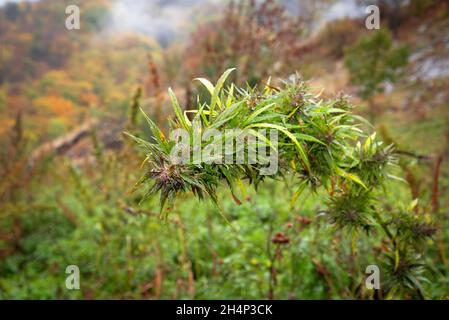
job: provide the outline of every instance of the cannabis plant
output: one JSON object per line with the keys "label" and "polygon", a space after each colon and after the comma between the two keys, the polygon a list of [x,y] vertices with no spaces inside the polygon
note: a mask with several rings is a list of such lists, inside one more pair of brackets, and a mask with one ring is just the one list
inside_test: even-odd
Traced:
{"label": "cannabis plant", "polygon": [[[195,110],[183,110],[171,90],[168,91],[172,101],[175,117],[171,122],[168,138],[150,118],[142,112],[153,134],[151,142],[127,133],[143,150],[146,155],[144,162],[145,172],[134,188],[146,186],[148,190],[142,200],[160,192],[160,214],[169,214],[164,208],[173,206],[176,197],[182,193],[192,193],[200,199],[208,197],[218,206],[217,188],[224,182],[228,185],[233,198],[240,203],[235,191],[235,185],[244,181],[257,187],[266,179],[291,180],[296,187],[292,200],[292,206],[306,187],[315,192],[325,190],[327,208],[324,213],[336,227],[348,231],[353,238],[364,232],[379,230],[385,234],[391,246],[386,251],[385,261],[394,260],[388,270],[388,291],[398,287],[402,290],[411,284],[416,289],[420,280],[412,271],[417,264],[411,262],[424,249],[419,243],[433,234],[434,229],[430,222],[417,217],[410,210],[391,212],[382,209],[381,200],[388,179],[397,177],[391,175],[389,168],[395,165],[396,159],[393,146],[384,144],[375,134],[365,131],[370,126],[363,118],[353,113],[353,107],[345,97],[325,99],[311,92],[307,84],[297,76],[277,87],[268,83],[261,89],[249,87],[240,89],[232,84],[225,88],[225,81],[233,69],[228,69],[214,85],[206,79],[197,79],[208,91],[211,97],[209,101],[198,101]],[[235,160],[239,151],[244,150],[248,155],[251,151],[250,137],[257,138],[257,143],[269,149],[268,155],[278,157],[278,170],[267,176],[264,165],[259,162],[243,161],[222,161],[226,158]],[[229,151],[212,153],[207,157],[192,161],[201,149],[220,149],[224,138],[229,138],[231,131],[233,140],[243,133],[246,138]],[[192,143],[197,135],[203,136],[194,148],[187,148],[186,161],[173,161],[173,150],[179,151],[179,130],[185,131],[187,143]],[[279,134],[276,143],[258,129],[273,130]],[[210,139],[204,135],[212,129],[224,134],[218,139]]]}

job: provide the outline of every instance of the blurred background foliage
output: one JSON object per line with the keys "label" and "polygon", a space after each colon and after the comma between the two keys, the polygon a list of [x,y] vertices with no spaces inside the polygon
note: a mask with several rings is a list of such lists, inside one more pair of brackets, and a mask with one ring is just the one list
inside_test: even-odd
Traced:
{"label": "blurred background foliage", "polygon": [[[182,1],[78,0],[81,11],[81,30],[69,31],[64,28],[66,6],[74,1],[40,1],[0,4],[0,298],[26,299],[73,298],[93,299],[108,298],[170,299],[175,298],[371,299],[388,298],[365,288],[365,266],[375,264],[388,267],[389,261],[379,261],[379,253],[388,251],[379,234],[357,238],[357,256],[352,255],[353,239],[321,216],[325,195],[305,192],[292,207],[293,189],[275,181],[268,181],[256,192],[249,187],[235,190],[242,203],[238,205],[225,187],[219,189],[218,198],[231,224],[226,223],[214,205],[208,201],[200,202],[188,194],[181,197],[165,222],[158,219],[158,196],[138,206],[144,191],[130,192],[140,173],[141,155],[122,135],[123,130],[143,136],[151,135],[142,118],[135,110],[140,105],[162,128],[173,116],[166,88],[172,87],[184,108],[190,109],[208,94],[191,79],[204,76],[214,81],[228,68],[237,67],[230,80],[240,85],[264,86],[269,76],[274,87],[298,71],[317,94],[323,89],[322,97],[332,97],[343,92],[350,95],[358,113],[369,116],[384,141],[395,145],[400,157],[398,175],[408,182],[391,181],[381,209],[392,214],[400,201],[406,208],[411,202],[414,215],[431,215],[437,227],[435,236],[424,244],[425,277],[429,280],[421,284],[425,298],[444,299],[449,297],[448,263],[449,249],[449,165],[449,2],[432,0],[373,0],[381,9],[381,30],[366,30],[364,9],[368,1],[294,1]],[[70,291],[65,288],[65,267],[72,264],[79,265],[81,273],[81,291]],[[412,292],[398,292],[391,298],[416,299]],[[390,282],[391,276],[386,272],[381,275],[382,284]],[[348,15],[339,14],[343,7],[350,8]]]}

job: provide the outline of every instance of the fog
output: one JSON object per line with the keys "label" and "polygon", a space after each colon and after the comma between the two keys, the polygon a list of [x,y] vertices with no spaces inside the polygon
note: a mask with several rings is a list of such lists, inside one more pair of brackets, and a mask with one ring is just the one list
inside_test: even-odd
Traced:
{"label": "fog", "polygon": [[[178,37],[186,36],[194,25],[195,20],[202,20],[206,17],[210,18],[221,12],[223,7],[229,1],[223,0],[155,0],[150,1],[138,0],[116,0],[112,8],[109,28],[115,32],[126,31],[136,32],[155,37],[160,42],[164,44]],[[323,11],[321,21],[317,21],[318,26],[323,22],[340,18],[347,16],[353,17],[365,14],[363,8],[357,5],[356,0],[340,0],[330,5],[327,9]],[[302,14],[306,14],[302,10],[303,1],[299,0],[285,0],[281,1],[289,13],[297,15]]]}
{"label": "fog", "polygon": [[[188,35],[194,26],[196,21],[213,18],[216,15],[221,13],[223,8],[228,1],[226,0],[112,0],[112,5],[105,31],[114,34],[125,32],[129,32],[147,35],[153,37],[163,45]],[[322,25],[323,22],[348,16],[360,16],[364,14],[363,8],[357,5],[356,0],[339,0],[327,7],[322,13],[320,21],[316,21],[316,26]],[[307,14],[303,9],[304,1],[300,0],[281,0],[289,13],[294,15]],[[0,0],[0,6],[8,2],[38,1],[40,0]]]}
{"label": "fog", "polygon": [[194,21],[214,14],[214,12],[220,12],[220,8],[224,5],[224,1],[214,0],[154,0],[150,1],[128,0],[116,0],[112,8],[110,15],[110,24],[106,27],[114,32],[135,32],[151,36],[155,38],[161,43],[166,43],[174,38],[186,36],[192,27]]}

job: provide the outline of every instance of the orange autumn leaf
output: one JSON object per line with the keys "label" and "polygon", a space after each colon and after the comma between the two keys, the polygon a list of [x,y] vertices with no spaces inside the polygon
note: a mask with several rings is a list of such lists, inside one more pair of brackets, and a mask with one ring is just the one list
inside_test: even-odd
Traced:
{"label": "orange autumn leaf", "polygon": [[37,110],[45,113],[49,113],[54,116],[64,118],[73,116],[75,112],[75,107],[72,101],[66,99],[62,97],[56,96],[44,96],[34,100],[34,106]]}

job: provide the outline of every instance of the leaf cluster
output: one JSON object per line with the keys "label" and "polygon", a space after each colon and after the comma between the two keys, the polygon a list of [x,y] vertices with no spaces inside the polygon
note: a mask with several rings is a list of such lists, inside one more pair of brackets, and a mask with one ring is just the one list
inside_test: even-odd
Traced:
{"label": "leaf cluster", "polygon": [[[194,134],[204,134],[207,130],[214,129],[223,132],[228,129],[241,130],[241,132],[255,137],[269,148],[279,159],[279,170],[269,178],[292,178],[298,186],[294,196],[295,200],[307,186],[315,192],[319,187],[354,198],[364,191],[368,193],[381,184],[386,175],[387,166],[393,163],[392,146],[385,146],[372,135],[363,130],[367,125],[366,120],[352,113],[353,107],[345,97],[322,99],[320,94],[312,93],[308,85],[297,76],[283,83],[281,87],[274,87],[269,83],[262,89],[252,87],[240,88],[232,84],[225,88],[226,79],[234,69],[229,69],[220,78],[215,85],[205,78],[196,79],[210,92],[210,101],[197,101],[197,110],[183,110],[173,92],[169,90],[175,116],[171,121],[169,139],[164,134],[149,117],[144,114],[153,135],[151,143],[129,134],[146,153],[145,166],[147,170],[136,186],[150,184],[146,197],[161,191],[161,211],[168,199],[171,206],[178,193],[191,191],[200,198],[206,194],[216,203],[216,190],[222,180],[227,182],[234,197],[234,186],[245,180],[256,186],[267,177],[263,173],[264,166],[259,163],[230,164],[219,161],[208,161],[181,163],[173,163],[169,155],[177,143],[172,137],[173,130],[182,129],[189,133],[192,142]],[[258,129],[277,130],[279,138],[277,145],[272,145],[268,138],[261,135]],[[202,148],[214,143],[206,139],[200,143]],[[195,156],[195,149],[191,149],[191,157]],[[248,148],[246,144],[240,148]]]}

